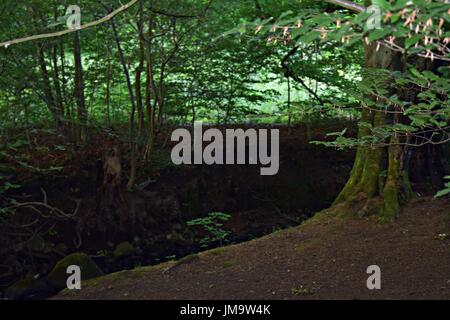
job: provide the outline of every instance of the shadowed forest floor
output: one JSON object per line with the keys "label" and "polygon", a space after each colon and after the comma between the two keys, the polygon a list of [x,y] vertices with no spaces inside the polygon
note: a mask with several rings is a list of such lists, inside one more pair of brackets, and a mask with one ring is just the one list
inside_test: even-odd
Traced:
{"label": "shadowed forest floor", "polygon": [[[361,218],[337,216],[330,212],[323,212],[300,226],[277,232],[261,238],[240,244],[208,251],[182,260],[177,263],[171,262],[151,267],[145,267],[113,274],[83,282],[81,291],[63,291],[53,299],[426,299],[450,299],[450,248],[448,236],[450,229],[450,202],[446,200],[434,200],[430,198],[418,198],[406,205],[398,219],[393,224],[380,224],[375,216]],[[381,290],[368,290],[366,286],[368,265],[378,265],[381,269]]]}

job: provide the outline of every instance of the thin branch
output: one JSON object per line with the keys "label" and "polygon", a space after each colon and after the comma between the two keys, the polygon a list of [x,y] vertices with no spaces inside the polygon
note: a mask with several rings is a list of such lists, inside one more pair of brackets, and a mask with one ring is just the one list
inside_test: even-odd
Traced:
{"label": "thin branch", "polygon": [[42,191],[44,197],[43,202],[32,201],[30,202],[17,202],[16,200],[12,200],[11,205],[6,209],[13,209],[28,208],[36,212],[42,216],[46,218],[51,217],[46,215],[40,210],[36,207],[41,207],[45,208],[49,210],[51,215],[53,213],[57,218],[64,219],[68,219],[72,218],[77,215],[81,204],[81,200],[75,200],[76,206],[73,213],[66,213],[60,209],[52,206],[48,204],[48,199],[45,190],[41,188],[41,193]]}
{"label": "thin branch", "polygon": [[96,26],[106,22],[113,18],[117,15],[130,8],[140,0],[131,0],[130,2],[117,9],[106,16],[98,20],[93,21],[83,25],[77,28],[64,30],[62,31],[51,33],[37,35],[25,37],[3,42],[0,43],[0,47],[7,48],[12,45],[36,40],[49,38],[58,37],[75,32]]}
{"label": "thin branch", "polygon": [[296,74],[292,70],[289,65],[289,61],[292,56],[298,51],[299,47],[300,46],[294,46],[282,60],[281,63],[282,69],[283,67],[285,77],[289,78],[290,77],[302,85],[307,92],[311,94],[312,97],[316,99],[319,103],[323,105],[325,103],[317,94],[317,93],[307,86],[305,82]]}
{"label": "thin branch", "polygon": [[358,4],[351,1],[345,0],[323,0],[326,2],[340,6],[355,12],[358,13],[364,12],[367,8],[364,6]]}

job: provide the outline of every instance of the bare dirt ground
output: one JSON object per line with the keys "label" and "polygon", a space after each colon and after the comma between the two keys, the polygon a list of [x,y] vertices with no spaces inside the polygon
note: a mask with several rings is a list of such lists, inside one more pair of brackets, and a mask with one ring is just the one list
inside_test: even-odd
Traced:
{"label": "bare dirt ground", "polygon": [[[450,299],[450,201],[419,198],[406,205],[400,217],[391,224],[378,223],[376,216],[362,218],[336,216],[329,212],[321,213],[301,226],[277,232],[265,237],[237,245],[208,251],[186,259],[177,264],[169,263],[122,272],[83,282],[81,291],[63,291],[53,299]],[[368,265],[378,265],[381,269],[382,290],[368,290],[366,286]]]}

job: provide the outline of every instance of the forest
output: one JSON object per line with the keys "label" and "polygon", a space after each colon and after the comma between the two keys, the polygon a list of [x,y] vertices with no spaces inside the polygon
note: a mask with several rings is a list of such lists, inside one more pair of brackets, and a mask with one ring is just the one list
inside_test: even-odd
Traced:
{"label": "forest", "polygon": [[0,300],[111,300],[211,300],[450,299],[450,100],[450,2],[443,0],[1,0],[0,13]]}

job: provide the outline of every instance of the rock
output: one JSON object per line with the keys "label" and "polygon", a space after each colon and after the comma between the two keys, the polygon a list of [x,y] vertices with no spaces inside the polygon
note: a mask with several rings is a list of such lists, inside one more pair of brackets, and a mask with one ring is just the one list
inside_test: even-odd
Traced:
{"label": "rock", "polygon": [[183,228],[181,224],[175,224],[172,229],[176,231],[181,231]]}
{"label": "rock", "polygon": [[132,255],[136,252],[135,248],[128,242],[122,242],[115,248],[114,253],[113,252],[115,258],[121,258],[126,257]]}
{"label": "rock", "polygon": [[90,257],[83,253],[74,253],[67,256],[58,262],[50,273],[47,278],[48,282],[56,289],[61,289],[66,288],[66,283],[67,279],[70,275],[66,273],[67,269],[70,265],[76,265],[80,267],[81,271],[81,279],[85,280],[101,276],[104,274],[100,269]]}
{"label": "rock", "polygon": [[60,243],[55,246],[54,251],[63,255],[63,256],[67,253],[68,249],[69,249],[67,245],[63,243]]}
{"label": "rock", "polygon": [[38,235],[33,237],[27,242],[27,246],[31,251],[38,252],[43,252],[45,249],[46,245],[45,240],[40,236]]}
{"label": "rock", "polygon": [[48,293],[53,291],[53,288],[46,283],[43,279],[37,279],[31,275],[30,275],[25,278],[15,283],[9,287],[5,291],[5,298],[11,300],[30,298],[38,294],[43,294]]}

